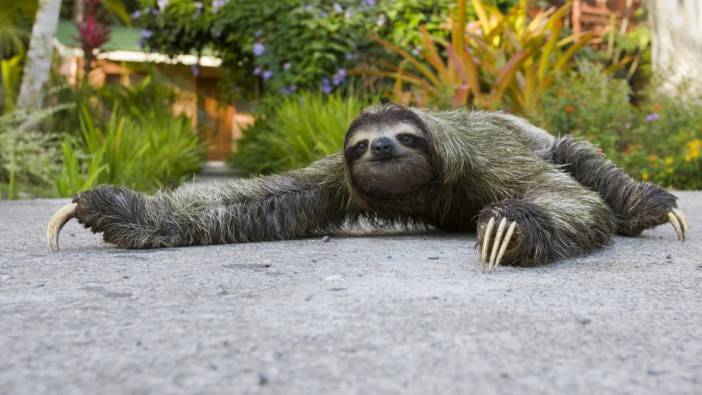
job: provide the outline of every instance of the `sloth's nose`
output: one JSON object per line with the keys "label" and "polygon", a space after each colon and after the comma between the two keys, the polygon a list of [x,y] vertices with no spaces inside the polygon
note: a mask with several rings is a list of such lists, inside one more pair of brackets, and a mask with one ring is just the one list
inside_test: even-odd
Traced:
{"label": "sloth's nose", "polygon": [[386,137],[382,137],[374,140],[371,144],[371,151],[373,159],[383,159],[390,158],[395,156],[395,145],[392,140]]}

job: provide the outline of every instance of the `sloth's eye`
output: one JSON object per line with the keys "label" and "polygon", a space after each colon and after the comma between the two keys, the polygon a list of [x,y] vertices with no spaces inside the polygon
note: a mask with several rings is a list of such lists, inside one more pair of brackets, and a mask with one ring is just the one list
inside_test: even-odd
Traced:
{"label": "sloth's eye", "polygon": [[357,151],[361,151],[365,150],[367,146],[367,142],[366,141],[362,141],[355,145],[357,146],[355,147]]}
{"label": "sloth's eye", "polygon": [[413,142],[414,140],[414,136],[407,134],[400,134],[402,135],[398,135],[398,139],[400,142],[408,144]]}

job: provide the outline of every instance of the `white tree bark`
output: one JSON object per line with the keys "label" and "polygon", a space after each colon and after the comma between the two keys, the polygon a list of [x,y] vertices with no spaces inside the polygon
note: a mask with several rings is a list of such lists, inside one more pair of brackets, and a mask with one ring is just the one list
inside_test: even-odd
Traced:
{"label": "white tree bark", "polygon": [[702,0],[650,0],[649,10],[652,38],[652,45],[653,67],[657,74],[663,78],[663,90],[671,93],[683,83],[702,90]]}
{"label": "white tree bark", "polygon": [[44,87],[48,80],[52,61],[53,47],[53,41],[57,28],[60,10],[61,0],[40,0],[38,7],[25,63],[23,76],[17,105],[17,109],[32,109],[41,107],[44,94]]}

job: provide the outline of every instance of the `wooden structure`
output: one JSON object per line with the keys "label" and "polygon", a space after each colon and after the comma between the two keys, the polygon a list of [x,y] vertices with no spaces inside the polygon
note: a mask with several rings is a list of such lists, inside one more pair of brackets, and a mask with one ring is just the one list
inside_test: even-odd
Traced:
{"label": "wooden structure", "polygon": [[625,32],[629,29],[631,19],[635,10],[641,5],[641,0],[573,0],[571,19],[572,27],[574,32],[578,33],[586,31],[593,32],[598,36],[593,43],[601,42],[604,35],[614,26],[619,27],[620,31]]}

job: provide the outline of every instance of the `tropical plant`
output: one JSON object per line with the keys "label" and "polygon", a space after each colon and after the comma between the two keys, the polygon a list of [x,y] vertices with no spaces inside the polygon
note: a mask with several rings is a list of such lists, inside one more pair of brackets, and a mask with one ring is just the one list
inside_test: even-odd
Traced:
{"label": "tropical plant", "polygon": [[344,134],[350,123],[363,108],[366,102],[353,96],[343,97],[336,95],[325,96],[313,93],[302,93],[281,99],[271,100],[264,103],[263,116],[259,116],[254,125],[245,130],[243,138],[237,142],[237,149],[230,159],[230,164],[237,170],[247,174],[270,173],[302,167],[314,161],[340,150],[343,145]]}
{"label": "tropical plant", "polygon": [[202,167],[204,149],[201,142],[192,130],[191,121],[185,116],[174,117],[168,113],[156,112],[146,118],[137,118],[124,113],[118,106],[114,108],[108,121],[102,126],[100,118],[94,118],[89,107],[82,105],[80,111],[81,131],[82,135],[80,139],[66,137],[62,145],[64,157],[62,168],[54,182],[56,193],[61,196],[70,196],[82,190],[101,184],[123,185],[138,190],[152,192],[160,188],[178,186]]}
{"label": "tropical plant", "polygon": [[472,105],[484,108],[493,108],[508,103],[515,112],[527,112],[535,108],[542,94],[553,82],[558,74],[568,69],[575,53],[593,37],[589,34],[565,35],[563,21],[569,10],[570,2],[556,9],[540,10],[531,18],[528,13],[528,0],[521,0],[505,14],[498,7],[484,4],[479,0],[472,0],[472,6],[479,19],[468,24],[466,20],[466,0],[460,0],[450,24],[451,36],[450,42],[430,34],[426,29],[420,27],[423,39],[422,47],[417,56],[395,44],[377,36],[375,40],[388,50],[403,59],[398,66],[387,65],[383,68],[358,70],[367,74],[395,78],[393,93],[394,100],[407,104],[412,103],[442,107],[457,107]]}

